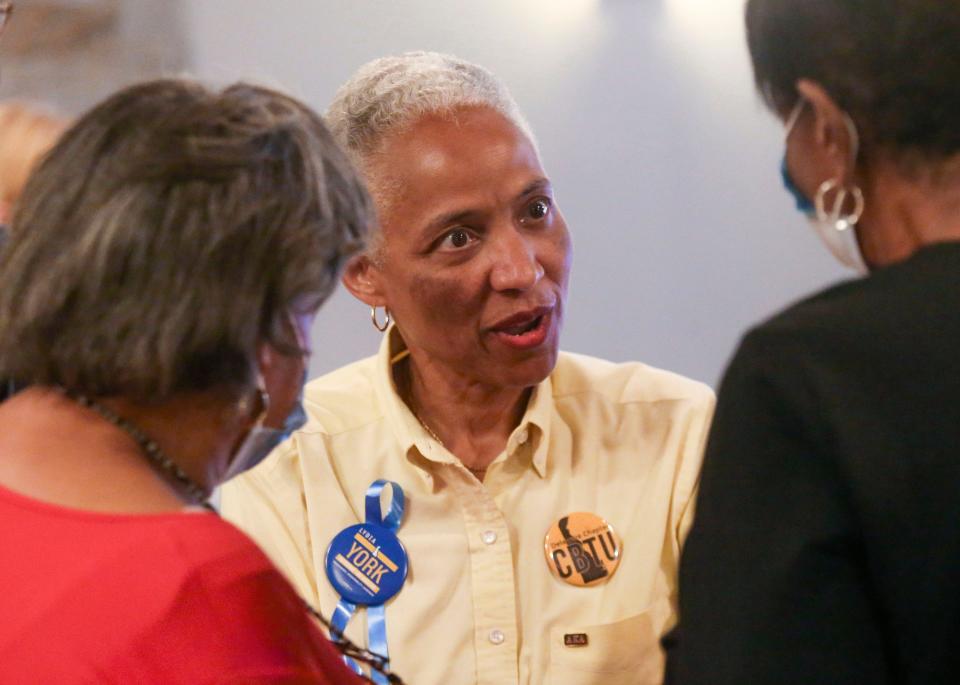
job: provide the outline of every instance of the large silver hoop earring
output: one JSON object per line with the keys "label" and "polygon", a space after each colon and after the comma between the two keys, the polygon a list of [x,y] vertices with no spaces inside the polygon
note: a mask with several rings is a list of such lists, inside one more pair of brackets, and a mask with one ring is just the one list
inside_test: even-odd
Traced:
{"label": "large silver hoop earring", "polygon": [[[825,182],[819,187],[815,199],[815,206],[818,220],[824,223],[832,223],[838,232],[843,232],[856,226],[863,214],[865,207],[865,201],[861,189],[855,185],[848,188],[841,187],[838,179],[832,179]],[[853,198],[854,206],[852,212],[844,213],[844,206],[849,196]],[[827,209],[827,195],[836,190],[838,191],[831,207]]]}
{"label": "large silver hoop earring", "polygon": [[385,317],[382,323],[378,320],[377,311],[378,307],[374,306],[371,309],[371,319],[374,327],[381,332],[385,332],[391,323],[392,319],[389,309],[385,307],[384,308]]}

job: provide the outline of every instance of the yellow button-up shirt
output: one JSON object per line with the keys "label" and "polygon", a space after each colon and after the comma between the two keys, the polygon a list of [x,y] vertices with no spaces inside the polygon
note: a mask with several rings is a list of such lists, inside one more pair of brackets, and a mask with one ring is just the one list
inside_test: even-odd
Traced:
{"label": "yellow button-up shirt", "polygon": [[[372,481],[382,478],[397,482],[407,494],[407,510],[398,534],[409,555],[409,573],[402,591],[385,606],[391,668],[412,685],[649,684],[661,682],[663,663],[658,640],[674,621],[678,553],[690,523],[704,443],[714,403],[713,392],[705,385],[637,363],[618,364],[562,352],[551,376],[535,388],[523,418],[481,483],[424,429],[395,391],[390,362],[403,341],[392,328],[378,355],[343,368],[308,384],[304,395],[309,422],[258,467],[223,486],[222,513],[250,534],[286,573],[300,593],[329,617],[340,599],[324,573],[324,557],[328,544],[342,528],[364,521],[365,492]],[[619,567],[606,583],[584,587],[569,585],[551,573],[544,551],[545,534],[561,517],[574,512],[589,512],[606,519],[623,541]],[[345,630],[351,640],[366,646],[366,617],[361,609]]]}

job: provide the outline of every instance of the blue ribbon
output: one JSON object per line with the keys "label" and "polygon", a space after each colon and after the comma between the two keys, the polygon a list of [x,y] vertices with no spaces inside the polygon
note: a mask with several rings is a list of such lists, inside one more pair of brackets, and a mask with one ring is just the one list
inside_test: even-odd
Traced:
{"label": "blue ribbon", "polygon": [[[355,612],[358,606],[341,598],[337,606],[331,619],[331,628],[335,639],[342,636],[347,624]],[[346,665],[358,675],[364,675],[361,667],[351,658],[345,655],[343,658]]]}
{"label": "blue ribbon", "polygon": [[[371,484],[366,493],[365,507],[366,523],[381,526],[395,533],[399,527],[404,513],[405,501],[403,490],[398,484],[380,478]],[[385,667],[389,667],[389,657],[386,628],[385,606],[381,605],[367,606],[368,650],[374,654],[383,658]],[[334,632],[342,634],[351,618],[356,613],[358,605],[345,599],[341,598],[331,619],[331,625]],[[392,489],[392,499],[386,516],[382,515],[381,496],[384,489],[388,484]],[[362,669],[356,661],[344,655],[344,661],[349,668],[359,675],[363,675]],[[387,677],[375,671],[371,675],[372,681],[378,685],[388,685]]]}
{"label": "blue ribbon", "polygon": [[[389,668],[389,658],[386,628],[385,605],[367,607],[368,637],[368,648],[371,652],[384,658],[384,666]],[[372,674],[372,680],[378,685],[388,685],[387,677],[375,670]]]}
{"label": "blue ribbon", "polygon": [[[380,479],[371,484],[367,491],[365,509],[367,523],[380,525],[394,532],[398,530],[403,515],[405,504],[405,499],[403,491],[399,485],[390,481]],[[382,514],[381,499],[382,490],[389,484],[394,492],[388,513],[384,518]]]}

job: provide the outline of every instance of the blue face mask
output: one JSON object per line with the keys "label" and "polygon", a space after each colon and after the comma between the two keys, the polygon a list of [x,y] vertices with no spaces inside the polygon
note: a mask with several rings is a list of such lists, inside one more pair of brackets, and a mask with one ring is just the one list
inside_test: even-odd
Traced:
{"label": "blue face mask", "polygon": [[307,417],[303,404],[303,388],[307,379],[307,372],[304,368],[304,376],[299,395],[296,402],[285,419],[282,428],[273,428],[262,425],[262,420],[250,430],[237,450],[222,480],[224,482],[257,465],[264,459],[281,443],[306,424]]}
{"label": "blue face mask", "polygon": [[291,411],[286,418],[281,433],[281,441],[287,439],[296,431],[303,427],[307,422],[308,418],[303,403],[303,399],[304,389],[308,379],[308,371],[305,367],[299,393],[296,402]]}
{"label": "blue face mask", "polygon": [[[306,424],[308,419],[303,403],[303,394],[308,372],[307,357],[308,353],[305,353],[303,374],[299,393],[295,403],[285,418],[282,427],[276,428],[263,425],[269,400],[265,390],[262,375],[258,379],[260,391],[265,398],[263,412],[256,423],[245,436],[228,467],[227,471],[222,478],[224,482],[257,465],[277,446]],[[301,350],[307,349],[298,334],[298,345]],[[292,324],[294,331],[300,332],[295,320]]]}
{"label": "blue face mask", "polygon": [[784,154],[781,165],[781,171],[782,181],[785,188],[795,200],[797,210],[809,217],[815,216],[816,211],[815,204],[797,187],[788,169],[786,154]]}

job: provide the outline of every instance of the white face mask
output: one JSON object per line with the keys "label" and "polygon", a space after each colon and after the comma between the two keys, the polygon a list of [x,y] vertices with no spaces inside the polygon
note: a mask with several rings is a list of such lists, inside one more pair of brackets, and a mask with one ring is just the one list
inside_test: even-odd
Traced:
{"label": "white face mask", "polygon": [[[866,275],[869,271],[861,250],[856,232],[856,225],[864,209],[864,200],[861,190],[855,187],[850,190],[839,188],[836,180],[827,181],[820,188],[813,203],[805,196],[794,183],[787,167],[785,155],[782,166],[784,185],[797,201],[797,206],[807,217],[812,227],[831,253],[840,263],[862,275]],[[852,141],[851,157],[855,165],[859,150],[859,136],[854,122],[845,114],[845,119]],[[788,119],[785,136],[787,142],[807,101],[801,99]],[[852,196],[855,204],[854,211],[848,214],[842,213],[848,196]],[[826,196],[835,191],[836,195],[832,207],[826,207]]]}
{"label": "white face mask", "polygon": [[855,221],[851,221],[851,216],[859,217],[863,210],[863,198],[860,189],[855,189],[854,198],[857,208],[853,214],[845,217],[841,213],[848,192],[840,189],[833,208],[829,210],[824,206],[824,197],[833,189],[826,184],[834,184],[828,180],[818,193],[815,214],[808,217],[811,224],[829,250],[840,263],[862,275],[869,274],[869,269],[865,261],[857,238]]}

